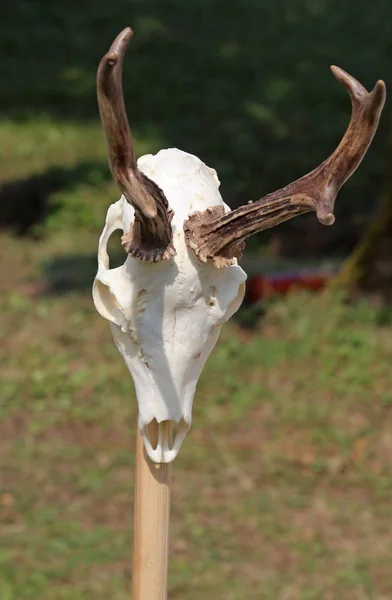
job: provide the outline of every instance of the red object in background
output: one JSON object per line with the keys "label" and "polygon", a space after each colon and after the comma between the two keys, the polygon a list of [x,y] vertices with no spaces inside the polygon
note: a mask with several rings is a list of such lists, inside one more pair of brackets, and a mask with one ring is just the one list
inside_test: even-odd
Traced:
{"label": "red object in background", "polygon": [[252,304],[271,297],[275,295],[286,295],[290,289],[294,287],[304,289],[315,291],[324,288],[331,275],[330,273],[320,274],[302,273],[283,273],[274,275],[259,275],[251,277],[247,280],[245,298],[248,303]]}

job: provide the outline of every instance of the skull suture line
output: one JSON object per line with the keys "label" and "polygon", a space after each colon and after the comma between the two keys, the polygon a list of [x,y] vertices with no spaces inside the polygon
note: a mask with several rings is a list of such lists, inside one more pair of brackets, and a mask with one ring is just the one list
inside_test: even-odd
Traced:
{"label": "skull suture line", "polygon": [[[203,367],[218,338],[221,326],[239,307],[243,298],[246,275],[237,263],[247,237],[297,215],[314,210],[320,222],[326,225],[332,224],[335,198],[340,188],[358,167],[374,136],[385,100],[385,86],[380,80],[370,93],[355,79],[337,67],[332,68],[334,75],[348,89],[352,104],[352,118],[341,143],[326,161],[302,178],[254,202],[232,211],[224,203],[219,193],[219,183],[216,173],[196,157],[176,149],[163,150],[156,155],[143,156],[136,164],[122,93],[122,62],[132,32],[128,27],[118,36],[100,64],[98,72],[98,102],[108,144],[110,169],[124,196],[109,208],[105,227],[99,242],[98,257],[99,268],[93,287],[94,302],[99,313],[110,322],[114,338],[134,380],[139,408],[139,426],[148,455],[154,462],[170,462],[175,458],[191,424],[193,399],[197,382]],[[106,244],[115,229],[123,229],[123,246],[129,255],[122,266],[110,270]],[[154,418],[159,423],[157,447],[152,446],[147,426]],[[170,420],[180,424],[172,445],[168,439],[168,429],[162,422]]]}

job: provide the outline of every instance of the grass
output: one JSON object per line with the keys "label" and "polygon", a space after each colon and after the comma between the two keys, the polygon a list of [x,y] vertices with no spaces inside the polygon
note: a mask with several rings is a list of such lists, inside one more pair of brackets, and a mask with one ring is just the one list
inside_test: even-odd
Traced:
{"label": "grass", "polygon": [[[9,223],[19,223],[23,211],[28,221],[31,215],[32,227],[27,229],[36,233],[60,233],[73,228],[98,231],[105,219],[108,202],[119,196],[116,186],[112,181],[107,163],[106,145],[101,126],[98,122],[88,123],[71,123],[49,118],[41,118],[21,122],[6,120],[0,121],[0,134],[2,141],[0,152],[0,176],[4,183],[10,183],[10,191],[6,188],[2,198],[3,208],[0,221],[5,222],[5,215],[9,216]],[[143,140],[135,139],[135,145],[139,155],[156,151],[160,145],[158,140],[151,136]],[[37,203],[37,197],[43,219],[36,219],[32,212]]]}
{"label": "grass", "polygon": [[[243,330],[234,322],[224,328],[220,341],[201,378],[195,400],[193,427],[174,466],[170,556],[169,598],[185,600],[204,598],[239,599],[386,599],[392,595],[390,515],[391,464],[391,340],[388,314],[363,304],[349,308],[337,297],[294,295],[286,301],[275,302],[252,330]],[[113,344],[107,324],[95,313],[90,296],[83,290],[61,295],[42,294],[40,262],[61,245],[58,237],[33,243],[2,235],[0,249],[7,258],[2,267],[1,334],[2,388],[0,410],[1,506],[0,597],[5,600],[22,600],[34,597],[51,600],[81,600],[88,597],[121,599],[129,597],[131,574],[133,472],[136,404],[131,380]]]}
{"label": "grass", "polygon": [[[29,230],[33,237],[15,237],[8,228],[0,234],[0,358],[1,364],[0,419],[0,600],[84,600],[88,598],[120,600],[130,597],[136,400],[130,378],[112,342],[109,327],[94,310],[90,293],[98,238],[108,205],[119,197],[108,173],[104,138],[97,120],[94,74],[98,59],[116,33],[128,22],[129,3],[47,3],[36,1],[11,3],[0,27],[0,46],[3,50],[0,84],[5,111],[0,122],[0,181],[12,185],[7,207],[0,188],[1,216],[14,224],[21,210],[34,213],[36,198],[42,211]],[[349,307],[338,296],[319,296],[294,295],[270,305],[264,317],[256,320],[252,309],[245,310],[226,327],[203,373],[195,397],[193,427],[174,466],[171,526],[169,600],[365,600],[386,600],[392,597],[392,546],[390,497],[392,486],[391,312],[361,303]],[[335,83],[316,78],[327,62],[340,62],[347,31],[372,41],[372,22],[382,11],[367,12],[359,31],[349,6],[325,14],[325,3],[305,3],[281,12],[258,2],[225,4],[217,0],[207,7],[175,1],[170,12],[162,3],[134,1],[130,17],[136,33],[133,48],[139,59],[126,63],[125,92],[132,101],[132,122],[138,155],[172,144],[196,153],[216,167],[235,200],[276,188],[314,164],[316,147],[321,160],[332,136],[337,138],[347,119],[347,106],[335,92],[336,120],[331,120],[330,95]],[[370,42],[351,54],[347,68],[373,82],[379,48]],[[381,181],[382,164],[375,155],[352,189],[362,191],[362,182]],[[309,49],[327,24],[331,31],[309,63]],[[118,260],[118,238],[112,237],[112,261]],[[379,33],[381,47],[390,41],[386,26]],[[299,93],[318,80],[311,94]],[[260,164],[269,183],[260,182]],[[351,193],[350,206],[357,204],[357,193]],[[270,24],[261,36],[259,23]],[[285,39],[276,53],[275,39]],[[200,30],[208,32],[200,45]]]}

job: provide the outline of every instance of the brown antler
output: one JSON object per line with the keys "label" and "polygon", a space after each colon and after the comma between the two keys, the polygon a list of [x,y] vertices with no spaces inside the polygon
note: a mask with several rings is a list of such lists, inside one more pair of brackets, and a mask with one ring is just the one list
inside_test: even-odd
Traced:
{"label": "brown antler", "polygon": [[245,239],[255,233],[272,227],[295,216],[315,210],[319,221],[326,225],[332,225],[335,219],[333,214],[334,204],[338,191],[360,164],[375,134],[386,96],[385,85],[382,81],[378,81],[372,92],[368,93],[360,83],[340,68],[334,66],[330,68],[334,75],[348,90],[352,103],[352,114],[349,126],[340,144],[330,157],[314,170],[291,184],[260,199],[225,214],[222,206],[210,208],[203,212],[194,212],[184,224],[184,230],[187,243],[196,253],[201,261],[211,259],[218,268],[231,264],[233,258],[240,258],[245,244]]}
{"label": "brown antler", "polygon": [[132,139],[125,108],[122,87],[122,65],[128,43],[133,34],[132,30],[128,27],[117,36],[109,51],[101,60],[97,75],[97,91],[100,114],[107,140],[110,170],[126,200],[135,208],[135,218],[130,231],[123,236],[122,243],[128,253],[141,260],[156,261],[163,259],[169,259],[176,254],[172,243],[172,231],[170,223],[172,216],[166,197],[161,189],[138,169],[132,143]]}

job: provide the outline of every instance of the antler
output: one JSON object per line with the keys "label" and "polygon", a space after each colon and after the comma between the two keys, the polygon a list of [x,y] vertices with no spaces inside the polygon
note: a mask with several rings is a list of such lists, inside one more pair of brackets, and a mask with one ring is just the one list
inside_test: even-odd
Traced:
{"label": "antler", "polygon": [[130,231],[123,236],[122,241],[124,247],[129,254],[142,260],[153,261],[172,258],[176,254],[172,242],[172,231],[170,223],[173,214],[168,207],[168,202],[162,190],[138,169],[132,143],[132,139],[125,108],[122,87],[122,68],[124,56],[133,31],[128,27],[118,35],[108,52],[101,60],[97,75],[97,90],[99,110],[107,141],[109,157],[109,164],[112,175],[126,199],[135,208],[135,218]]}
{"label": "antler", "polygon": [[325,225],[332,225],[335,219],[333,212],[336,197],[340,188],[359,166],[375,134],[386,96],[385,83],[379,80],[370,94],[354,77],[337,67],[332,65],[331,69],[335,77],[343,84],[350,94],[352,105],[352,114],[349,126],[340,144],[330,157],[314,170],[301,178],[281,189],[267,195],[256,202],[251,202],[246,205],[225,214],[223,206],[211,207],[205,211],[193,213],[184,224],[184,230],[187,243],[204,263],[211,258],[218,269],[233,263],[233,258],[240,258],[245,244],[245,239],[255,233],[277,225],[295,216],[314,210],[319,221]]}

